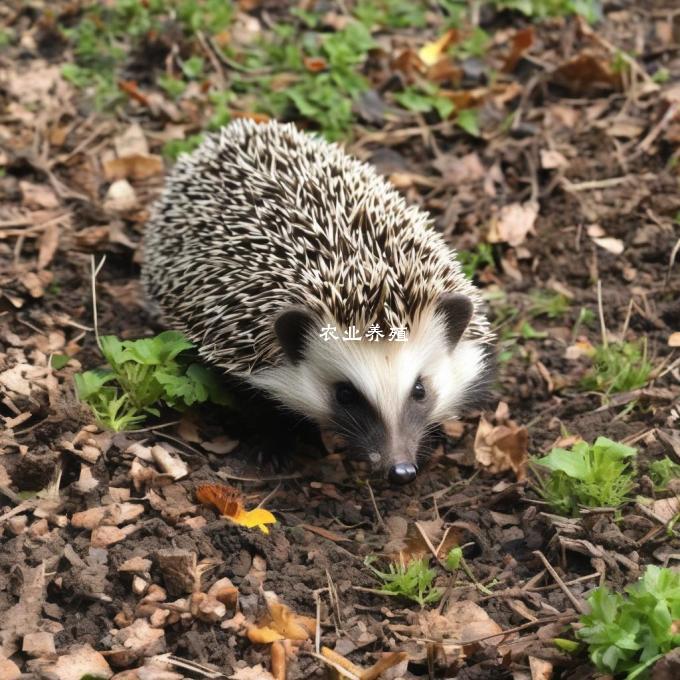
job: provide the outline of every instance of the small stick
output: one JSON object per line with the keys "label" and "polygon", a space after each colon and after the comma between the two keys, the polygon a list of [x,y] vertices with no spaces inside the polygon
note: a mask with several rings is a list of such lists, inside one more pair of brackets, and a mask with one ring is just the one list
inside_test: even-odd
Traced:
{"label": "small stick", "polygon": [[367,486],[371,499],[374,510],[376,514],[377,519],[379,523],[384,530],[387,530],[387,527],[385,523],[377,506],[376,500],[371,486],[369,482],[367,482]]}
{"label": "small stick", "polygon": [[598,278],[597,285],[597,289],[598,311],[601,329],[603,347],[606,349],[608,348],[607,336],[607,332],[605,323],[603,307],[602,294],[601,279]]}
{"label": "small stick", "polygon": [[533,551],[533,554],[539,557],[548,571],[580,614],[584,614],[587,610],[583,602],[576,597],[570,590],[546,558],[541,551]]}
{"label": "small stick", "polygon": [[92,294],[93,314],[94,330],[97,344],[101,351],[101,345],[98,327],[97,305],[96,296],[96,278],[104,264],[106,260],[106,255],[103,256],[98,266],[95,267],[95,256],[91,255],[91,286]]}

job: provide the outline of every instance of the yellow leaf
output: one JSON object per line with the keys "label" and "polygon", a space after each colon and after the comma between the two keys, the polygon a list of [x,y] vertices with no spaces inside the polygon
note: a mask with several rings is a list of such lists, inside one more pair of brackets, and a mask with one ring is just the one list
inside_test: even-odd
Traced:
{"label": "yellow leaf", "polygon": [[269,530],[266,525],[276,523],[276,519],[272,513],[262,508],[257,508],[249,511],[239,510],[231,519],[236,523],[247,528],[258,527],[263,533],[268,534]]}
{"label": "yellow leaf", "polygon": [[269,626],[249,626],[247,633],[248,639],[255,644],[267,644],[275,641],[284,639],[283,635]]}
{"label": "yellow leaf", "polygon": [[418,55],[422,62],[427,66],[431,66],[438,62],[443,52],[457,37],[457,33],[454,29],[450,29],[437,40],[427,43],[418,51]]}
{"label": "yellow leaf", "polygon": [[306,640],[310,638],[310,633],[314,631],[316,623],[315,619],[308,617],[298,615],[293,612],[284,604],[277,602],[272,602],[268,604],[269,613],[272,619],[272,625],[274,629],[282,634],[285,639],[296,640]]}

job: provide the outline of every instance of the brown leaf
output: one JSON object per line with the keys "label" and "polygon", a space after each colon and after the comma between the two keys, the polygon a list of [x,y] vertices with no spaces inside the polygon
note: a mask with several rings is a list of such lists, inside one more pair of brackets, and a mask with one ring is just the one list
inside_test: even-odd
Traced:
{"label": "brown leaf", "polygon": [[24,205],[31,208],[38,208],[51,209],[59,207],[60,203],[58,198],[52,188],[45,184],[37,184],[26,181],[20,181],[19,186],[22,196]]}
{"label": "brown leaf", "polygon": [[321,57],[310,57],[306,56],[303,60],[304,65],[307,70],[312,73],[317,73],[326,70],[328,66],[326,60]]}
{"label": "brown leaf", "polygon": [[164,170],[163,160],[160,156],[150,155],[133,154],[125,157],[112,159],[104,162],[104,173],[107,180],[111,181],[115,180],[128,179],[143,180],[158,174],[162,174]]}
{"label": "brown leaf", "polygon": [[58,223],[51,223],[44,228],[38,241],[38,260],[37,265],[38,269],[43,269],[50,264],[58,247],[59,243],[61,229]]}
{"label": "brown leaf", "polygon": [[519,60],[526,50],[530,48],[533,43],[534,35],[533,27],[530,26],[526,28],[518,31],[513,35],[511,50],[504,63],[502,69],[503,73],[509,73],[513,72]]}
{"label": "brown leaf", "polygon": [[495,418],[497,424],[492,424],[485,416],[481,417],[474,444],[474,450],[476,459],[479,464],[494,474],[508,470],[513,470],[519,482],[525,478],[528,458],[528,432],[526,428],[519,425],[513,421],[497,414]]}
{"label": "brown leaf", "polygon": [[538,213],[538,204],[532,201],[523,204],[513,203],[503,207],[492,219],[487,239],[491,243],[507,242],[510,246],[517,246],[523,243],[529,233],[534,233],[534,226]]}
{"label": "brown leaf", "polygon": [[582,52],[555,69],[552,74],[552,81],[576,95],[585,95],[622,90],[622,80],[621,75],[613,70],[611,63],[602,56],[587,52]]}

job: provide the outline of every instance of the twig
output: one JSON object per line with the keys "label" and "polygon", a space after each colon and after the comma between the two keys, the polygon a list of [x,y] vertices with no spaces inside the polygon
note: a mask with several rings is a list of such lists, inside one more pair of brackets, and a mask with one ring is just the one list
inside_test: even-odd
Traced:
{"label": "twig", "polygon": [[369,482],[366,483],[371,499],[374,510],[376,514],[377,519],[379,523],[384,530],[387,530],[387,527],[385,523],[377,506],[376,500],[371,486]]}
{"label": "twig", "polygon": [[533,554],[539,557],[550,574],[580,614],[584,614],[587,610],[583,602],[574,595],[552,566],[548,561],[541,551],[533,551]]}
{"label": "twig", "polygon": [[597,289],[598,311],[600,323],[602,338],[602,343],[604,348],[608,349],[607,332],[605,322],[603,309],[602,292],[601,279],[598,278],[597,285]]}
{"label": "twig", "polygon": [[103,256],[98,266],[95,266],[95,257],[93,253],[91,257],[91,287],[93,311],[93,316],[94,330],[97,344],[101,351],[101,345],[98,327],[97,302],[96,295],[96,279],[106,260],[106,255]]}

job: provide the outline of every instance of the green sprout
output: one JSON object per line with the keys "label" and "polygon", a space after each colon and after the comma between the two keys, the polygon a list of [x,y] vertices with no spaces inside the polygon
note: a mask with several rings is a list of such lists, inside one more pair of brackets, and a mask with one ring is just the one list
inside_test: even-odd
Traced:
{"label": "green sprout", "polygon": [[208,401],[224,405],[230,403],[216,375],[202,365],[184,360],[180,355],[194,346],[179,333],[174,331],[166,331],[153,338],[123,341],[113,336],[101,336],[100,349],[109,366],[88,371],[74,376],[78,397],[91,408],[98,422],[115,431],[134,429],[140,426],[149,415],[160,416],[159,405],[164,404],[173,408],[180,409]]}
{"label": "green sprout", "polygon": [[457,257],[462,266],[463,273],[470,279],[473,279],[477,272],[485,268],[486,266],[495,267],[495,263],[491,244],[485,243],[480,243],[472,250],[461,250],[457,251]]}
{"label": "green sprout", "polygon": [[567,297],[562,294],[548,291],[535,291],[530,295],[531,303],[529,310],[530,316],[534,317],[545,316],[551,319],[555,319],[564,315],[569,310],[569,301]]}
{"label": "green sprout", "polygon": [[432,585],[436,575],[435,570],[429,567],[429,558],[414,559],[405,564],[403,557],[399,563],[389,563],[388,572],[382,572],[371,566],[376,557],[367,557],[364,563],[383,584],[380,591],[388,594],[402,596],[418,603],[421,607],[438,602],[442,596],[442,591]]}
{"label": "green sprout", "polygon": [[680,479],[680,465],[676,463],[667,456],[662,459],[652,462],[649,467],[649,477],[651,478],[656,490],[662,490],[666,489],[671,481]]}
{"label": "green sprout", "polygon": [[537,484],[537,491],[558,514],[575,516],[581,507],[610,507],[617,508],[627,500],[627,496],[634,487],[633,474],[631,463],[636,454],[636,449],[626,446],[603,437],[599,437],[592,445],[585,442],[580,442],[574,445],[571,450],[560,448],[553,448],[547,456],[532,459],[534,463],[548,470],[547,476],[534,468]]}
{"label": "green sprout", "polygon": [[644,386],[648,381],[652,370],[652,366],[647,357],[647,346],[645,338],[642,342],[621,342],[598,345],[594,349],[592,360],[593,365],[591,369],[584,377],[581,382],[582,388],[608,394],[631,391]]}
{"label": "green sprout", "polygon": [[676,627],[680,616],[680,574],[670,569],[649,565],[638,582],[626,588],[624,594],[612,592],[607,587],[600,587],[593,591],[587,600],[591,611],[580,619],[581,626],[576,633],[577,638],[586,643],[591,661],[599,671],[624,677],[628,680],[646,677],[648,669],[668,652],[680,646],[680,630]]}

